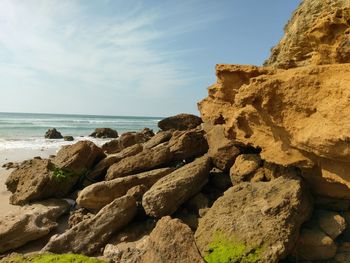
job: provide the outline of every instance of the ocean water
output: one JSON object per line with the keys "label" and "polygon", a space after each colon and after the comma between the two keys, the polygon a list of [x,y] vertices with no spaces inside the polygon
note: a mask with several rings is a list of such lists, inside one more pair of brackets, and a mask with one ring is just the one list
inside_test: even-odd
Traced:
{"label": "ocean water", "polygon": [[74,137],[76,141],[89,139],[100,145],[111,139],[95,139],[87,136],[93,132],[95,128],[101,128],[105,127],[117,130],[119,134],[129,131],[139,131],[146,127],[151,128],[155,133],[158,129],[157,124],[163,117],[140,117],[118,116],[75,115],[53,114],[10,113],[0,113],[0,150],[7,149],[23,149],[27,148],[34,149],[57,148],[64,145],[70,144],[73,142],[65,142],[62,140],[49,140],[44,138],[45,132],[50,128],[56,128],[63,136],[70,135]]}

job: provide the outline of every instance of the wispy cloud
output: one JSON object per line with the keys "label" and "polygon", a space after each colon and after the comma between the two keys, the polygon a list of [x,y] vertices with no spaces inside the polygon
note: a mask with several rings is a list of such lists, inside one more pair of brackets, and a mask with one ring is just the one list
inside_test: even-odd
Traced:
{"label": "wispy cloud", "polygon": [[[158,97],[172,89],[189,84],[193,76],[179,58],[184,56],[184,50],[167,49],[166,45],[174,38],[202,27],[214,17],[210,16],[203,20],[194,13],[187,13],[183,10],[193,10],[190,6],[194,1],[184,2],[176,8],[170,8],[166,14],[161,6],[146,8],[142,1],[113,1],[95,1],[29,0],[25,1],[17,0],[0,0],[0,82],[1,90],[14,88],[50,90],[54,92],[60,89],[84,91],[94,94],[92,90],[102,92],[118,92],[122,95],[136,93],[140,96],[154,96]],[[181,19],[171,27],[165,28],[160,25],[165,21],[178,18],[180,14]]]}

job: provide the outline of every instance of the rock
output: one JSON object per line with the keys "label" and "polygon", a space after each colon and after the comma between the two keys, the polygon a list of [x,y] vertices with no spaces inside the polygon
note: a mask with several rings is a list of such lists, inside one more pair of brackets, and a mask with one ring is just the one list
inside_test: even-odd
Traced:
{"label": "rock", "polygon": [[177,219],[172,219],[168,216],[159,219],[155,228],[151,233],[149,237],[146,253],[143,254],[140,262],[145,263],[154,263],[152,262],[162,263],[175,262],[180,263],[195,263],[204,262],[199,253],[196,246],[192,231],[189,227]]}
{"label": "rock", "polygon": [[302,229],[300,236],[298,240],[297,249],[297,257],[300,259],[309,260],[313,260],[318,261],[331,259],[336,255],[337,247],[333,240],[321,230],[317,228],[310,229]]}
{"label": "rock", "polygon": [[74,141],[74,137],[72,136],[65,136],[63,137],[64,141]]}
{"label": "rock", "polygon": [[158,167],[167,166],[173,158],[173,155],[167,145],[162,146],[150,149],[146,149],[136,155],[125,158],[117,163],[113,164],[107,171],[106,180],[110,180],[129,175],[134,174],[153,169]]}
{"label": "rock", "polygon": [[331,198],[320,196],[316,196],[314,199],[314,203],[317,208],[335,211],[339,212],[341,211],[345,211],[349,210],[350,204],[350,200],[338,199]]}
{"label": "rock", "polygon": [[[195,231],[197,229],[198,225],[198,221],[200,216],[199,217],[198,212],[196,213],[187,209],[183,208],[179,208],[172,216],[174,217],[172,218],[176,218],[180,220],[185,224],[191,228],[191,230]],[[202,211],[204,211],[203,209]]]}
{"label": "rock", "polygon": [[341,214],[345,220],[347,227],[344,232],[343,231],[342,237],[345,241],[350,242],[350,211],[346,211]]}
{"label": "rock", "polygon": [[45,134],[45,138],[48,139],[62,139],[63,137],[59,131],[58,131],[54,128],[50,128]]}
{"label": "rock", "polygon": [[228,172],[234,163],[236,157],[240,154],[240,150],[235,145],[234,141],[230,140],[225,137],[224,130],[222,125],[207,125],[203,125],[205,132],[206,130],[206,135],[209,147],[208,155],[212,158],[213,165],[224,172]]}
{"label": "rock", "polygon": [[244,181],[248,181],[254,176],[254,172],[262,165],[262,161],[259,155],[255,154],[242,154],[237,157],[234,164],[230,170],[230,177],[233,185],[241,182]]}
{"label": "rock", "polygon": [[158,122],[158,126],[160,129],[164,131],[173,129],[176,130],[183,130],[192,129],[200,125],[202,122],[201,118],[197,116],[190,114],[177,114],[179,115],[172,116],[164,119]]}
{"label": "rock", "polygon": [[142,202],[142,198],[144,194],[145,193],[146,193],[149,188],[149,187],[145,186],[147,185],[141,184],[142,185],[138,185],[131,188],[127,191],[126,195],[132,196],[137,202]]}
{"label": "rock", "polygon": [[204,136],[204,132],[199,130],[189,130],[182,132],[175,132],[169,142],[170,150],[173,155],[173,160],[178,161],[194,158],[204,155],[208,150],[208,145],[206,140]]}
{"label": "rock", "polygon": [[72,228],[74,226],[87,219],[91,219],[94,215],[87,210],[83,208],[81,208],[71,212],[70,215],[68,222],[69,229],[70,228]]}
{"label": "rock", "polygon": [[350,130],[350,122],[348,116],[350,112],[349,96],[350,74],[350,64],[336,64],[319,66],[314,65],[286,70],[263,67],[231,65],[217,65],[218,83],[209,88],[209,96],[200,103],[199,107],[203,121],[209,125],[215,125],[219,120],[223,120],[222,124],[226,138],[233,140],[244,145],[248,145],[261,149],[260,157],[265,161],[283,166],[295,166],[301,169],[304,177],[309,183],[314,193],[325,196],[343,199],[350,199],[350,180],[347,172],[350,168],[349,154],[350,150],[349,138]]}
{"label": "rock", "polygon": [[348,242],[344,242],[346,243],[342,243],[338,248],[337,253],[335,257],[335,261],[338,263],[345,263],[350,262],[350,243]]}
{"label": "rock", "polygon": [[20,165],[20,163],[9,162],[4,164],[0,167],[7,169],[5,170],[13,169],[17,169]]}
{"label": "rock", "polygon": [[166,215],[170,215],[177,210],[177,208],[201,190],[201,189],[208,181],[208,175],[211,168],[211,161],[206,155],[188,164],[169,174],[158,181],[145,193],[142,200],[142,204],[147,215],[158,218]]}
{"label": "rock", "polygon": [[341,215],[336,212],[324,210],[316,210],[316,214],[320,228],[329,236],[334,240],[346,229],[347,225],[345,220]]}
{"label": "rock", "polygon": [[104,144],[101,148],[106,152],[110,154],[119,152],[126,148],[139,143],[143,143],[147,141],[154,136],[154,135],[153,131],[147,128],[146,128],[139,132],[127,132],[122,134],[117,140],[113,140]]}
{"label": "rock", "polygon": [[85,187],[89,185],[98,181],[100,181],[105,178],[107,171],[109,167],[118,162],[124,158],[137,154],[143,150],[143,148],[141,144],[136,144],[134,145],[126,148],[120,152],[116,154],[110,155],[103,159],[87,174],[83,183]]}
{"label": "rock", "polygon": [[222,262],[228,262],[230,257],[232,262],[247,262],[254,259],[252,262],[279,262],[279,260],[285,258],[293,249],[298,236],[299,229],[302,223],[310,217],[312,210],[312,204],[307,190],[300,179],[296,176],[292,177],[280,177],[269,182],[246,183],[242,183],[227,190],[222,197],[218,198],[217,200],[203,218],[199,219],[199,224],[195,234],[196,243],[203,257],[209,262],[215,262],[215,259],[221,258]]}
{"label": "rock", "polygon": [[118,136],[118,132],[116,130],[109,128],[96,128],[94,132],[90,134],[91,137],[100,138],[117,138]]}
{"label": "rock", "polygon": [[285,35],[277,46],[273,48],[271,56],[265,63],[265,65],[283,68],[287,68],[303,66],[311,64],[323,64],[346,63],[350,63],[350,47],[348,35],[350,31],[350,2],[347,0],[329,0],[323,1],[311,0],[307,0],[302,2],[289,21],[285,28]]}
{"label": "rock", "polygon": [[80,222],[80,223],[67,230],[62,234],[53,236],[42,250],[43,251],[47,251],[55,253],[73,253],[91,255],[99,250],[104,245],[105,245],[113,233],[119,230],[129,223],[134,218],[137,209],[135,200],[129,196],[123,196],[123,197],[116,199],[112,202],[104,207],[93,217]]}
{"label": "rock", "polygon": [[186,207],[192,212],[194,212],[200,216],[202,216],[202,215],[201,211],[206,210],[209,208],[209,201],[207,197],[201,193],[199,193],[193,197],[186,203]]}
{"label": "rock", "polygon": [[161,131],[159,132],[149,140],[143,144],[145,149],[149,149],[154,147],[160,144],[168,141],[171,139],[173,132],[171,131]]}
{"label": "rock", "polygon": [[62,200],[47,200],[41,202],[35,203],[21,207],[11,212],[0,217],[0,253],[3,253],[11,249],[17,248],[29,242],[45,236],[59,225],[55,222],[58,218],[69,210],[69,204]]}
{"label": "rock", "polygon": [[216,169],[218,168],[214,168],[210,171],[209,178],[209,184],[210,184],[218,189],[222,190],[220,191],[226,191],[230,186],[231,188],[232,184],[230,177],[228,173],[225,173],[220,170]]}
{"label": "rock", "polygon": [[91,185],[83,189],[79,194],[77,199],[77,203],[82,207],[89,209],[99,209],[111,202],[115,199],[120,197],[124,195],[132,188],[136,186],[143,185],[149,188],[161,178],[165,176],[174,171],[174,168],[161,168],[155,170],[149,171],[142,173],[128,176],[108,181],[104,181],[97,183]]}

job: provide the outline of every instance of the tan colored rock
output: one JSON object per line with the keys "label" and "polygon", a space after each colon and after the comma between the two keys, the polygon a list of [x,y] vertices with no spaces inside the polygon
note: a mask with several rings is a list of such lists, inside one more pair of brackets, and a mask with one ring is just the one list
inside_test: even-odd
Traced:
{"label": "tan colored rock", "polygon": [[41,238],[45,236],[59,225],[55,222],[60,216],[69,211],[69,204],[65,201],[52,199],[27,205],[19,208],[11,212],[0,217],[0,253],[3,253],[11,249],[17,248],[31,241]]}
{"label": "tan colored rock", "polygon": [[87,209],[81,208],[76,210],[75,210],[71,212],[68,220],[68,224],[69,228],[73,228],[72,227],[87,219],[90,219],[95,216],[94,214],[89,212]]}
{"label": "tan colored rock", "polygon": [[161,146],[150,149],[146,149],[139,153],[133,156],[128,157],[111,166],[107,171],[106,180],[110,180],[125,176],[134,174],[153,169],[159,167],[166,166],[173,159],[173,155],[170,151],[169,147],[165,145],[161,145]]}
{"label": "tan colored rock", "polygon": [[338,263],[345,263],[350,262],[350,244],[349,242],[345,242],[339,245],[338,248],[337,253],[335,257],[335,261]]}
{"label": "tan colored rock", "polygon": [[229,174],[222,171],[216,168],[214,168],[210,171],[209,178],[209,184],[223,192],[227,190],[228,188],[232,186],[232,183]]}
{"label": "tan colored rock", "polygon": [[347,225],[345,220],[339,213],[331,211],[323,210],[317,210],[315,211],[319,226],[324,232],[334,240],[346,229]]}
{"label": "tan colored rock", "polygon": [[298,240],[297,249],[297,254],[298,258],[306,260],[312,260],[319,261],[331,259],[335,256],[337,251],[337,247],[333,240],[321,230],[317,228],[313,228],[311,229],[302,229],[300,236]]}
{"label": "tan colored rock", "polygon": [[177,208],[201,190],[201,189],[208,181],[208,176],[211,169],[211,160],[206,156],[198,158],[194,161],[169,174],[158,181],[144,194],[142,201],[142,205],[144,208],[147,215],[158,218],[166,215],[170,215],[177,210]]}
{"label": "tan colored rock", "polygon": [[149,140],[143,144],[143,146],[145,149],[149,149],[154,147],[160,144],[168,141],[171,139],[173,132],[174,131],[161,131],[159,132]]}
{"label": "tan colored rock", "polygon": [[273,48],[271,56],[265,63],[266,65],[284,68],[298,67],[313,64],[325,64],[346,63],[350,63],[350,44],[349,40],[350,26],[350,0],[325,0],[321,1],[315,0],[304,0],[295,12],[285,28],[285,35],[277,46]]}
{"label": "tan colored rock", "polygon": [[149,188],[161,178],[165,176],[174,171],[174,168],[161,168],[159,169],[153,170],[137,174],[115,179],[108,181],[104,181],[97,183],[91,185],[83,189],[79,194],[77,199],[77,203],[82,207],[89,209],[99,209],[103,207],[107,204],[111,202],[115,199],[120,197],[124,195],[132,188],[136,186],[143,185]]}
{"label": "tan colored rock", "polygon": [[201,118],[197,116],[190,114],[177,114],[179,115],[172,116],[164,119],[158,122],[158,126],[160,129],[164,131],[173,129],[176,130],[183,130],[192,129],[200,125],[202,122]]}
{"label": "tan colored rock", "polygon": [[172,219],[168,216],[162,218],[158,221],[156,226],[149,236],[146,253],[142,255],[140,262],[145,263],[166,263],[170,262],[183,263],[204,263],[204,261],[201,257],[196,246],[192,231],[189,227],[177,219]]}
{"label": "tan colored rock", "polygon": [[301,224],[310,217],[312,210],[312,204],[306,187],[298,177],[291,178],[282,176],[269,182],[247,183],[242,183],[227,190],[222,197],[217,200],[203,218],[199,219],[199,224],[195,234],[196,243],[203,257],[210,257],[211,254],[220,253],[220,242],[229,242],[233,246],[246,247],[246,250],[239,255],[227,255],[232,261],[243,262],[250,257],[257,257],[260,262],[278,262],[290,254],[296,242]]}
{"label": "tan colored rock", "polygon": [[230,172],[230,177],[233,184],[235,184],[239,183],[243,181],[249,181],[254,175],[258,168],[262,165],[262,161],[259,155],[257,154],[242,154],[237,157],[233,166],[231,167]]}
{"label": "tan colored rock", "polygon": [[261,148],[261,158],[267,162],[287,166],[296,166],[302,169],[303,175],[309,183],[315,193],[326,196],[350,199],[350,179],[349,175],[350,165],[349,157],[350,151],[349,137],[350,131],[350,121],[348,117],[350,110],[349,98],[350,94],[350,64],[331,65],[302,67],[288,70],[276,70],[266,67],[227,65],[217,65],[218,83],[209,88],[209,96],[198,105],[204,122],[213,125],[221,120],[227,138],[257,148]]}
{"label": "tan colored rock", "polygon": [[91,255],[99,250],[102,246],[106,244],[111,235],[124,227],[133,219],[136,214],[137,209],[135,200],[129,196],[123,196],[123,197],[116,199],[112,202],[104,207],[93,217],[80,222],[80,223],[67,230],[62,234],[52,236],[48,243],[42,250],[55,253],[76,253],[80,254]]}

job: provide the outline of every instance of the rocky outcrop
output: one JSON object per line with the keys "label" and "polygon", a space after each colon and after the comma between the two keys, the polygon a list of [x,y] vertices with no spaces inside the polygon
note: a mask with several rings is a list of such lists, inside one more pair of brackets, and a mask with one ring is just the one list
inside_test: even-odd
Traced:
{"label": "rocky outcrop", "polygon": [[273,48],[271,56],[264,65],[282,68],[287,68],[304,66],[312,64],[313,65],[344,63],[350,63],[350,44],[349,40],[350,26],[350,0],[326,0],[322,1],[314,0],[304,0],[295,12],[285,28],[285,35],[277,46]]}
{"label": "rocky outcrop", "polygon": [[48,130],[45,134],[45,138],[48,139],[62,139],[63,137],[61,133],[54,128],[52,128]]}
{"label": "rocky outcrop", "polygon": [[55,253],[79,253],[87,255],[91,255],[100,249],[106,243],[113,233],[119,230],[130,222],[136,214],[136,202],[131,196],[124,196],[123,197],[116,199],[112,202],[100,210],[94,217],[85,220],[74,226],[62,234],[58,235],[54,235],[43,249],[43,251],[47,251]]}
{"label": "rocky outcrop", "polygon": [[173,134],[173,131],[161,131],[159,132],[149,140],[143,144],[143,146],[145,149],[149,149],[154,147],[162,143],[166,142],[170,140]]}
{"label": "rocky outcrop", "polygon": [[143,185],[149,188],[161,178],[165,176],[174,171],[174,168],[162,168],[150,171],[142,173],[128,176],[108,181],[105,181],[93,184],[83,189],[79,194],[77,199],[77,203],[82,207],[90,209],[99,209],[101,208],[115,199],[120,197],[124,195],[132,188],[136,186]]}
{"label": "rocky outcrop", "polygon": [[164,131],[169,130],[183,130],[192,129],[200,125],[202,122],[201,118],[197,116],[190,114],[177,114],[179,115],[172,116],[164,119],[158,122],[158,127],[162,130]]}
{"label": "rocky outcrop", "polygon": [[145,210],[147,215],[158,218],[166,215],[170,215],[177,210],[177,208],[190,198],[200,191],[203,186],[208,182],[208,176],[211,169],[211,161],[206,155],[188,164],[169,174],[158,181],[145,193],[142,200],[142,204]]}
{"label": "rocky outcrop", "polygon": [[224,194],[224,196],[219,198],[205,215],[199,222],[198,228],[195,234],[196,243],[203,257],[211,262],[217,257],[221,255],[222,251],[227,251],[226,260],[230,258],[234,262],[244,262],[254,258],[258,262],[277,262],[288,255],[292,250],[297,240],[299,229],[302,223],[310,217],[312,210],[311,202],[307,190],[300,179],[296,176],[294,177],[280,177],[269,182],[246,183],[242,183],[227,190]]}
{"label": "rocky outcrop", "polygon": [[254,175],[257,169],[261,166],[262,166],[262,160],[261,160],[259,155],[255,154],[242,154],[237,157],[234,164],[231,168],[230,170],[230,174],[231,180],[233,184],[236,184],[243,181],[250,181],[250,180]]}
{"label": "rocky outcrop", "polygon": [[45,236],[59,225],[55,221],[63,214],[69,211],[69,204],[62,200],[48,200],[21,207],[14,211],[0,217],[0,253],[3,253],[11,249],[17,248],[29,242]]}
{"label": "rocky outcrop", "polygon": [[64,141],[74,141],[74,137],[72,136],[65,136],[63,137]]}
{"label": "rocky outcrop", "polygon": [[143,143],[147,141],[154,136],[154,135],[153,131],[147,128],[145,128],[140,132],[127,132],[122,134],[117,140],[113,140],[104,144],[101,148],[106,152],[110,154],[119,152],[126,148],[136,144]]}
{"label": "rocky outcrop", "polygon": [[90,134],[91,137],[100,138],[117,138],[118,136],[118,132],[116,130],[109,128],[96,128],[94,132]]}

